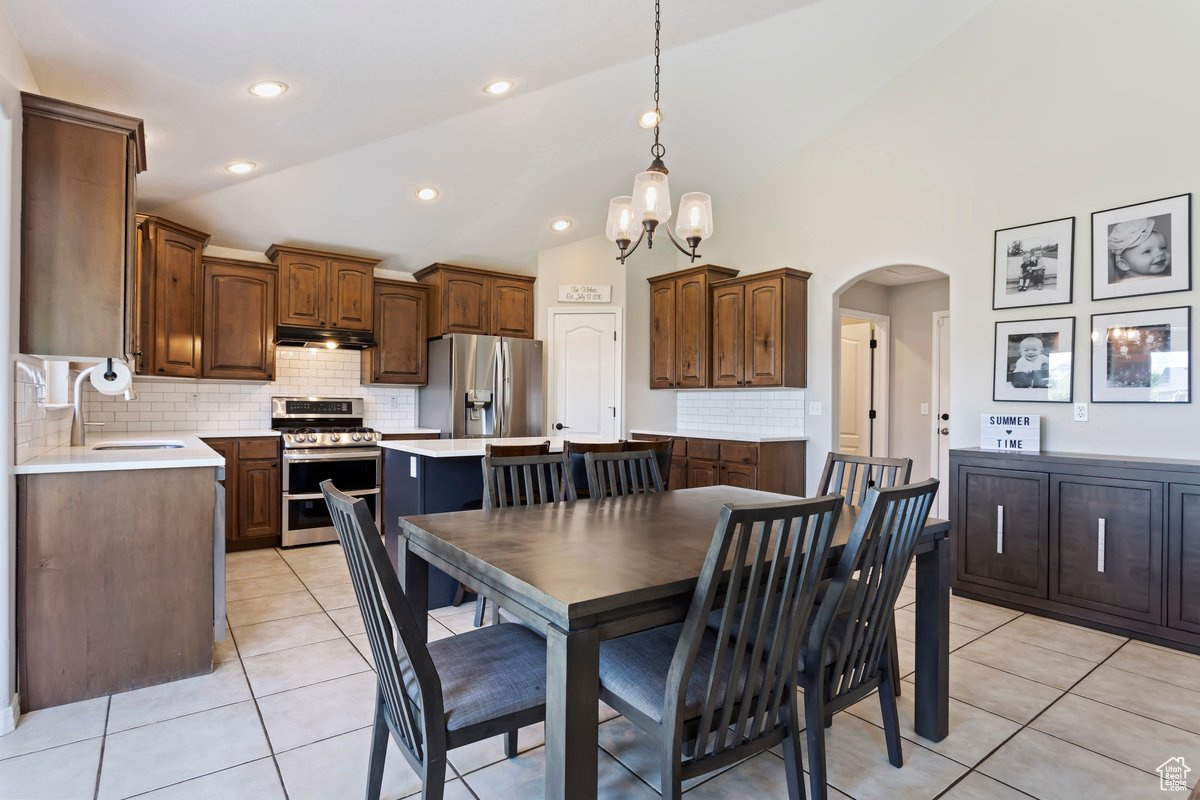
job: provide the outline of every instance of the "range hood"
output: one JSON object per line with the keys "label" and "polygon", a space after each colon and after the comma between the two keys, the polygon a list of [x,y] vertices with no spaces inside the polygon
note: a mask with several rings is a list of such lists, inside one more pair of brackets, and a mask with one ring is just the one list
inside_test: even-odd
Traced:
{"label": "range hood", "polygon": [[276,345],[283,346],[324,347],[331,349],[347,349],[360,350],[374,346],[376,342],[370,332],[366,332],[281,325],[276,328]]}

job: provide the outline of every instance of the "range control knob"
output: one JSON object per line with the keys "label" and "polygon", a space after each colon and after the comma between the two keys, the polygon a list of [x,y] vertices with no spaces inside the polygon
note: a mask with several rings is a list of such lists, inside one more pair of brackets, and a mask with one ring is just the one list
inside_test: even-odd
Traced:
{"label": "range control knob", "polygon": [[314,434],[308,434],[307,437],[307,442],[311,443],[315,443],[316,442],[318,437]]}
{"label": "range control knob", "polygon": [[285,441],[289,442],[294,441],[295,437],[291,434],[285,434],[284,437]]}
{"label": "range control knob", "polygon": [[340,441],[340,435],[336,433],[330,435],[329,440],[334,443]]}
{"label": "range control knob", "polygon": [[351,435],[351,440],[357,442],[362,440],[362,435],[356,432]]}

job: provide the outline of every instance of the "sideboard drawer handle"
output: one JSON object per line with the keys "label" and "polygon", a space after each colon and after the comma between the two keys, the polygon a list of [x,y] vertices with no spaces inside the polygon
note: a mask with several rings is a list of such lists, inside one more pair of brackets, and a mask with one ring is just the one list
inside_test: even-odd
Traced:
{"label": "sideboard drawer handle", "polygon": [[1097,572],[1101,573],[1105,573],[1105,558],[1106,522],[1105,518],[1098,518],[1097,551]]}
{"label": "sideboard drawer handle", "polygon": [[1003,554],[1004,550],[1004,505],[998,505],[996,516],[996,554]]}

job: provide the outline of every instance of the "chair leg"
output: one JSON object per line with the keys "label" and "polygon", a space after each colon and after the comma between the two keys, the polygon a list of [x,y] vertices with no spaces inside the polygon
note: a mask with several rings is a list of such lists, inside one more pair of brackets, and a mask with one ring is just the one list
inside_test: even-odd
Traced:
{"label": "chair leg", "polygon": [[452,604],[455,607],[459,607],[463,602],[465,597],[466,589],[465,585],[460,582],[457,586]]}
{"label": "chair leg", "polygon": [[682,785],[680,754],[667,745],[661,749],[660,793],[663,800],[682,800]]}
{"label": "chair leg", "polygon": [[444,800],[446,759],[444,751],[438,758],[426,762],[421,795],[422,800]]}
{"label": "chair leg", "polygon": [[898,645],[893,621],[893,628],[889,631],[888,640],[889,656],[890,664],[894,694],[897,697],[901,696],[901,686],[900,671],[898,653]]}
{"label": "chair leg", "polygon": [[802,752],[800,742],[800,718],[796,691],[792,691],[788,711],[788,736],[782,744],[784,756],[789,800],[805,800],[804,778]]}
{"label": "chair leg", "polygon": [[505,734],[504,750],[506,758],[515,758],[518,754],[518,735],[519,729],[515,729]]}
{"label": "chair leg", "polygon": [[483,622],[486,605],[486,599],[481,593],[477,596],[474,620],[474,627],[478,628],[482,626]]}
{"label": "chair leg", "polygon": [[366,800],[379,800],[381,794],[382,782],[389,736],[389,732],[385,718],[385,708],[382,693],[377,689],[376,709],[372,734],[372,741],[369,759],[366,793]]}
{"label": "chair leg", "polygon": [[889,761],[893,766],[898,768],[903,766],[903,760],[900,727],[897,708],[896,697],[892,687],[894,680],[886,671],[881,680],[878,693],[888,752]]}
{"label": "chair leg", "polygon": [[825,744],[825,715],[822,687],[819,680],[806,681],[804,689],[804,697],[810,785],[810,793],[812,800],[827,800],[827,788]]}

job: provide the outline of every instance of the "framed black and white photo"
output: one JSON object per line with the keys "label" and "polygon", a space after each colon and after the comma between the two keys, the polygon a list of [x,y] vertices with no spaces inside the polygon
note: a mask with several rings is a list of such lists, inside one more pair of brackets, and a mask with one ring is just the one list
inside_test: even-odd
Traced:
{"label": "framed black and white photo", "polygon": [[994,401],[1044,402],[1072,402],[1075,317],[997,322],[995,332]]}
{"label": "framed black and white photo", "polygon": [[1190,193],[1092,213],[1092,299],[1097,300],[1189,290],[1191,286],[1190,245]]}
{"label": "framed black and white photo", "polygon": [[1072,298],[1073,251],[1075,218],[1065,218],[1050,221],[999,230],[995,231],[993,309],[1012,308],[1070,303]]}
{"label": "framed black and white photo", "polygon": [[1190,307],[1183,307],[1092,315],[1092,402],[1190,403]]}

